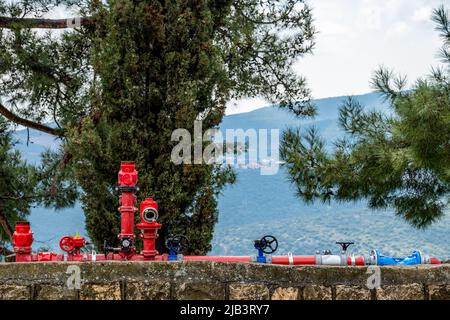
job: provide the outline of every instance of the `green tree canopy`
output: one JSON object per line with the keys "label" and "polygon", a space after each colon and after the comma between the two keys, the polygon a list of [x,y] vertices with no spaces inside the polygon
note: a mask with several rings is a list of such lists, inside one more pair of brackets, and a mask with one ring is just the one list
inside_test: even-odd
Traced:
{"label": "green tree canopy", "polygon": [[[99,1],[75,0],[23,0],[9,5],[0,0],[0,113],[13,122],[55,135],[61,142],[61,150],[51,156],[58,169],[57,180],[79,186],[88,232],[95,243],[100,244],[105,240],[114,241],[119,230],[118,201],[115,191],[116,175],[121,160],[135,160],[140,174],[140,198],[153,195],[160,204],[160,216],[166,232],[186,234],[190,241],[190,252],[200,254],[209,250],[214,225],[217,219],[217,195],[225,184],[235,180],[235,173],[229,168],[215,164],[191,165],[176,165],[170,162],[171,151],[176,143],[171,141],[171,132],[180,127],[193,132],[194,120],[202,118],[204,130],[217,127],[223,118],[227,100],[249,96],[261,96],[303,117],[315,114],[305,79],[293,73],[292,66],[296,60],[313,50],[315,33],[311,11],[304,1],[292,0],[185,0],[167,1],[145,0],[140,1],[122,0]],[[41,16],[62,5],[83,19],[63,20],[45,19]],[[56,129],[43,124],[50,120],[56,124]],[[34,28],[52,30],[46,32]],[[68,31],[67,26],[76,26]]]}
{"label": "green tree canopy", "polygon": [[[46,207],[61,208],[73,205],[78,195],[77,189],[70,185],[63,183],[64,179],[56,179],[55,173],[54,162],[49,153],[43,154],[41,163],[38,165],[30,165],[23,159],[18,151],[13,149],[15,142],[12,136],[11,128],[4,117],[0,116],[0,249],[11,242],[14,224],[18,221],[25,220],[30,211],[30,207],[34,205],[42,205]],[[5,253],[1,249],[0,254]]]}
{"label": "green tree canopy", "polygon": [[442,217],[448,204],[450,193],[450,29],[449,14],[443,6],[433,11],[433,18],[444,43],[442,50],[443,67],[432,70],[431,75],[425,78],[417,80],[412,90],[405,90],[406,79],[385,68],[380,68],[375,74],[372,81],[373,87],[385,97],[390,104],[392,112],[388,114],[378,111],[367,111],[352,97],[340,107],[339,125],[347,133],[346,138],[335,142],[334,152],[327,152],[323,140],[314,128],[305,133],[292,129],[285,131],[282,140],[281,155],[286,164],[291,180],[297,186],[298,196],[309,203],[316,200],[327,201],[334,199],[340,201],[354,201],[367,199],[370,208],[378,209],[393,208],[397,214],[413,225],[419,228],[426,227]]}

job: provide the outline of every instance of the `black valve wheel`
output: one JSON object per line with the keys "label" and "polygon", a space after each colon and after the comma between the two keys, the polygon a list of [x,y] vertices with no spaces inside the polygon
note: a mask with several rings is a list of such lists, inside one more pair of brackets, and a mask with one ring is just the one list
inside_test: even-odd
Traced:
{"label": "black valve wheel", "polygon": [[172,236],[169,236],[166,240],[165,244],[168,250],[174,252],[178,254],[182,252],[186,249],[187,249],[189,245],[189,241],[187,237],[183,235],[176,235]]}
{"label": "black valve wheel", "polygon": [[336,242],[336,244],[340,245],[343,251],[343,252],[347,252],[348,247],[349,247],[355,243],[353,242]]}
{"label": "black valve wheel", "polygon": [[259,240],[259,248],[263,253],[267,254],[271,254],[275,252],[278,248],[278,241],[275,237],[270,235],[266,235]]}

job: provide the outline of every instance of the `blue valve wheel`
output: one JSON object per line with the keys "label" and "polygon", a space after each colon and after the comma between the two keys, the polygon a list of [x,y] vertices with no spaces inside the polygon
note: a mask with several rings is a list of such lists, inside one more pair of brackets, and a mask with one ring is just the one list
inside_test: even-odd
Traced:
{"label": "blue valve wheel", "polygon": [[271,254],[275,252],[278,248],[278,241],[275,237],[270,235],[266,235],[259,240],[255,241],[255,248],[266,254]]}
{"label": "blue valve wheel", "polygon": [[188,248],[189,244],[189,241],[187,237],[183,235],[175,235],[173,236],[169,236],[166,240],[165,244],[167,248],[171,254],[179,254],[181,253]]}

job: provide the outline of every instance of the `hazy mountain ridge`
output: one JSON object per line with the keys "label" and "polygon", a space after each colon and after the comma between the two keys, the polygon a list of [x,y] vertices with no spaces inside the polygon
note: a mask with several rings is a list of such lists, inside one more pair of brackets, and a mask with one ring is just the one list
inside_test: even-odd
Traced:
{"label": "hazy mountain ridge", "polygon": [[[327,123],[331,124],[332,119],[337,129],[337,121],[339,114],[339,107],[348,97],[343,96],[339,97],[321,99],[314,101],[317,108],[318,114],[313,118],[307,118],[299,119],[289,111],[272,106],[265,107],[249,112],[226,116],[223,120],[220,129],[236,128],[249,129],[249,128],[260,129],[283,129],[287,127],[291,127],[312,125],[320,123]],[[371,93],[355,97],[366,110],[379,110],[387,113],[390,107],[384,102],[383,97],[376,93]]]}

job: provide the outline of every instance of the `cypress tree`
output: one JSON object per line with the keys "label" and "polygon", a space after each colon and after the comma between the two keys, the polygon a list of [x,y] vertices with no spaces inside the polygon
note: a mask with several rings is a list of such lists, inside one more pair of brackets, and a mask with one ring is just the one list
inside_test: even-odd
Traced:
{"label": "cypress tree", "polygon": [[[188,253],[201,254],[208,252],[217,216],[217,197],[224,185],[237,179],[231,168],[213,164],[190,164],[176,165],[170,161],[171,150],[178,143],[171,141],[171,133],[178,128],[187,129],[193,135],[194,120],[202,119],[203,130],[216,128],[221,122],[228,101],[246,96],[262,96],[300,116],[309,116],[315,113],[305,79],[295,74],[291,67],[298,58],[313,51],[314,31],[311,9],[302,1],[244,0],[183,0],[167,1],[145,0],[112,0],[102,3],[98,1],[27,0],[10,6],[0,3],[0,51],[1,67],[0,95],[8,98],[8,104],[0,108],[0,113],[12,121],[53,134],[61,140],[61,150],[52,156],[59,164],[58,176],[81,189],[81,200],[90,237],[99,246],[106,240],[114,242],[119,229],[118,196],[115,191],[116,177],[120,162],[126,160],[135,161],[140,175],[138,200],[151,195],[160,203],[160,219],[164,226],[158,249],[163,252],[162,242],[168,234],[184,234],[191,240]],[[67,28],[66,20],[43,19],[40,15],[64,4],[83,18],[69,21],[77,28],[60,32],[35,32],[34,28]],[[48,119],[56,122],[56,129],[43,125]]]}

